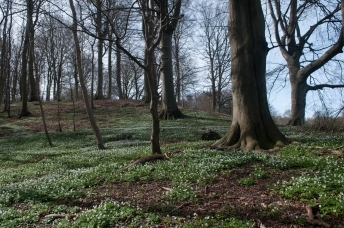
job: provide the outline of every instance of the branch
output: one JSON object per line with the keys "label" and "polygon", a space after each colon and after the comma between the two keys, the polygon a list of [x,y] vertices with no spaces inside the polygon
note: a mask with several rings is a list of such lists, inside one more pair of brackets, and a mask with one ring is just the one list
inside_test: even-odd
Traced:
{"label": "branch", "polygon": [[314,91],[315,90],[322,90],[324,88],[333,88],[331,89],[338,88],[344,88],[344,84],[340,85],[341,84],[337,85],[324,84],[320,84],[318,85],[312,86],[308,86],[308,90]]}
{"label": "branch", "polygon": [[323,66],[335,56],[338,54],[343,52],[342,50],[344,43],[344,39],[343,35],[344,31],[343,25],[341,29],[340,35],[336,43],[320,57],[309,64],[300,70],[300,74],[299,74],[302,80],[306,80],[310,74],[311,74]]}

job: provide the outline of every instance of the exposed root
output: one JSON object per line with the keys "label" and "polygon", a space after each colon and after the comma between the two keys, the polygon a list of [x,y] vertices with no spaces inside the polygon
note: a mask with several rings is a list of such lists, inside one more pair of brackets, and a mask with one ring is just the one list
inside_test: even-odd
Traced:
{"label": "exposed root", "polygon": [[331,225],[327,223],[320,220],[316,219],[316,215],[319,210],[319,205],[311,206],[307,205],[306,208],[308,216],[307,222],[313,225],[329,228],[331,227]]}
{"label": "exposed root", "polygon": [[173,110],[168,110],[164,109],[160,112],[159,117],[160,120],[172,120],[184,118],[187,117],[177,108]]}
{"label": "exposed root", "polygon": [[[127,166],[120,170],[120,171],[124,171],[127,170],[132,167],[140,164],[144,164],[149,162],[153,162],[159,160],[170,160],[170,157],[171,155],[183,152],[183,150],[173,150],[175,151],[170,151],[163,154],[153,154],[140,158],[137,160],[131,163]],[[152,171],[154,170],[153,168]]]}

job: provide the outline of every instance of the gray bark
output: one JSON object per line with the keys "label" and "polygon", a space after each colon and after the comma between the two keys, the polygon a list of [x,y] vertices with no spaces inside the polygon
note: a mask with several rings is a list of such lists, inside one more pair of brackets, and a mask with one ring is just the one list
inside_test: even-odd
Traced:
{"label": "gray bark", "polygon": [[215,147],[223,147],[233,149],[239,149],[247,151],[258,150],[265,150],[284,145],[287,141],[281,132],[277,128],[272,119],[269,111],[267,99],[265,75],[266,71],[266,64],[267,44],[265,38],[265,23],[260,0],[229,0],[229,28],[231,52],[232,59],[231,66],[232,91],[233,95],[233,118],[231,126],[227,134],[213,145]]}

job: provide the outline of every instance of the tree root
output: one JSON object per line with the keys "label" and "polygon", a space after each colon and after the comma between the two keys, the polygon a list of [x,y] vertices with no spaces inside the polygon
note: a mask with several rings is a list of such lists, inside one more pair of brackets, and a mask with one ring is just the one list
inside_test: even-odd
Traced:
{"label": "tree root", "polygon": [[127,170],[132,167],[140,164],[144,164],[149,162],[153,162],[159,160],[170,160],[169,156],[182,152],[184,150],[173,150],[175,151],[170,151],[163,154],[153,154],[140,158],[137,160],[131,163],[127,166],[120,170],[120,171],[124,171]]}
{"label": "tree root", "polygon": [[329,228],[331,227],[331,225],[327,223],[320,220],[316,219],[316,213],[317,213],[319,209],[319,205],[311,206],[307,205],[306,208],[308,216],[307,222],[313,225]]}

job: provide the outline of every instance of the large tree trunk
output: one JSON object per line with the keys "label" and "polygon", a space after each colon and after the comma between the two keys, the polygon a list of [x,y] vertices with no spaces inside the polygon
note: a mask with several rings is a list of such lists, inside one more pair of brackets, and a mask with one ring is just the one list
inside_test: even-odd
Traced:
{"label": "large tree trunk", "polygon": [[181,4],[181,0],[177,1],[174,10],[171,20],[169,19],[168,4],[168,0],[161,0],[159,5],[160,11],[160,25],[161,33],[160,50],[161,60],[160,71],[160,75],[162,82],[162,110],[159,116],[160,119],[175,119],[184,117],[177,105],[176,100],[174,93],[173,73],[172,54],[172,35],[177,25],[180,12]]}
{"label": "large tree trunk", "polygon": [[72,27],[74,40],[75,44],[76,58],[76,64],[77,66],[80,83],[82,89],[84,101],[91,126],[97,139],[98,149],[105,149],[102,137],[98,127],[95,119],[93,113],[89,100],[87,92],[87,89],[84,80],[83,70],[82,68],[81,51],[79,41],[77,34],[77,20],[76,13],[74,5],[73,0],[69,0],[69,2],[71,9],[73,17],[73,23]]}
{"label": "large tree trunk", "polygon": [[229,29],[232,60],[231,65],[232,90],[233,96],[233,119],[232,124],[227,134],[213,145],[217,147],[227,147],[233,149],[239,149],[247,151],[258,150],[264,149],[265,150],[284,145],[288,141],[278,129],[274,123],[270,115],[267,101],[265,76],[266,68],[266,64],[267,44],[265,38],[265,27],[263,14],[260,0],[229,0]]}
{"label": "large tree trunk", "polygon": [[290,119],[288,124],[294,126],[300,126],[304,124],[305,120],[306,96],[308,91],[308,86],[305,80],[298,80],[298,77],[294,75],[290,74],[291,92],[291,114]]}
{"label": "large tree trunk", "polygon": [[160,47],[161,58],[160,75],[162,82],[162,110],[159,115],[159,119],[173,119],[182,118],[183,116],[177,105],[176,100],[174,93],[173,73],[172,58],[172,31],[168,31],[164,30],[162,33],[162,37]]}

